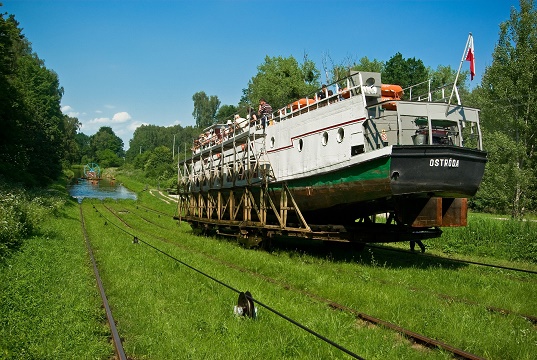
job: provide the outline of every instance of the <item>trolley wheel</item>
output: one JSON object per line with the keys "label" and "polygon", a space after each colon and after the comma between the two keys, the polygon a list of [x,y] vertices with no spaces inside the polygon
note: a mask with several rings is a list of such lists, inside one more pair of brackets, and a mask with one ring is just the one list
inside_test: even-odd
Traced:
{"label": "trolley wheel", "polygon": [[244,317],[245,316],[252,318],[255,318],[256,316],[254,303],[252,299],[252,297],[249,291],[245,292],[247,293],[241,292],[239,295],[238,300],[238,304],[237,306],[242,309],[242,313]]}

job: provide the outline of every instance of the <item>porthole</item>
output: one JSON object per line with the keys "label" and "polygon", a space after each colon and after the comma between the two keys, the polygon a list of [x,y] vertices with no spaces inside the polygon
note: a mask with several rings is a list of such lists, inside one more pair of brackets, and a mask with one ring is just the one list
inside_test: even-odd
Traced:
{"label": "porthole", "polygon": [[303,140],[301,139],[299,139],[298,144],[298,150],[300,153],[303,149]]}
{"label": "porthole", "polygon": [[322,145],[325,146],[327,145],[328,141],[328,133],[325,131],[322,135]]}
{"label": "porthole", "polygon": [[274,148],[275,142],[275,138],[273,137],[271,137],[270,142],[270,147],[273,148]]}
{"label": "porthole", "polygon": [[339,128],[338,130],[337,137],[337,142],[340,143],[343,141],[344,137],[344,130],[343,128]]}

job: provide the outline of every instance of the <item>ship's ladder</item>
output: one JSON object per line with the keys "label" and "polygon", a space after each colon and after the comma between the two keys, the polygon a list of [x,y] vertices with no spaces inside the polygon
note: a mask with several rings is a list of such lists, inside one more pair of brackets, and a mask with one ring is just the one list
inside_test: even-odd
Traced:
{"label": "ship's ladder", "polygon": [[268,183],[276,179],[273,167],[270,162],[266,148],[266,136],[263,136],[256,138],[254,136],[253,141],[250,142],[251,146],[251,150],[254,155],[254,162],[257,170],[259,171],[264,183]]}

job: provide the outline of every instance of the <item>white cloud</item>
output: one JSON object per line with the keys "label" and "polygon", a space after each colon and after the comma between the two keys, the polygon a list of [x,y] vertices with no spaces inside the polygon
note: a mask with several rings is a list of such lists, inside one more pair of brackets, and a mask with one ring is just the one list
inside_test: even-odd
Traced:
{"label": "white cloud", "polygon": [[109,119],[111,118],[102,117],[104,118],[96,118],[89,121],[90,124],[99,124],[109,123],[113,122]]}
{"label": "white cloud", "polygon": [[[115,134],[123,140],[125,149],[127,150],[134,131],[141,125],[148,125],[148,123],[133,120],[131,115],[125,111],[118,112],[110,116],[102,116],[93,118],[82,122],[81,131],[87,135],[92,135],[98,131],[103,126],[111,127]],[[96,113],[101,114],[101,111],[96,111]]]}
{"label": "white cloud", "polygon": [[182,122],[179,120],[174,120],[176,121],[172,121],[174,122],[168,125],[165,125],[165,127],[170,127],[178,125],[181,125]]}
{"label": "white cloud", "polygon": [[139,127],[143,125],[149,125],[149,123],[135,121],[135,122],[130,123],[127,128],[132,132],[133,132]]}
{"label": "white cloud", "polygon": [[74,111],[74,110],[71,106],[67,105],[61,107],[61,110],[63,114],[71,117],[77,117],[81,114],[78,112]]}
{"label": "white cloud", "polygon": [[121,112],[114,114],[112,120],[115,122],[120,123],[125,122],[131,119],[131,117],[129,113],[127,112]]}

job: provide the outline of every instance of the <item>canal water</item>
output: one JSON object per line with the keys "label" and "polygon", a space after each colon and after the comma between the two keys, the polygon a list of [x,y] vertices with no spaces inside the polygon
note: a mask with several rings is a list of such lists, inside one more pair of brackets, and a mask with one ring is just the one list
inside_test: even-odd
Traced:
{"label": "canal water", "polygon": [[103,199],[107,198],[118,199],[131,199],[136,200],[137,198],[136,194],[130,191],[120,184],[113,180],[108,179],[104,179],[97,181],[93,181],[85,179],[78,179],[76,183],[68,186],[68,191],[71,196],[78,199],[79,204],[85,198]]}

